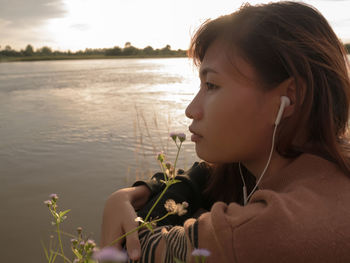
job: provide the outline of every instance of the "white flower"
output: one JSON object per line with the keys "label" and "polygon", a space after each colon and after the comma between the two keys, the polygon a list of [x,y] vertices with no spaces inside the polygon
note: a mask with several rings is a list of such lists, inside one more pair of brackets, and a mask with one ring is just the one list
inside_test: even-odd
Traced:
{"label": "white flower", "polygon": [[135,222],[137,222],[144,223],[144,221],[141,217],[137,217],[136,219],[135,217]]}
{"label": "white flower", "polygon": [[171,213],[176,213],[177,207],[177,206],[174,200],[170,199],[168,199],[165,204],[164,206],[167,211]]}
{"label": "white flower", "polygon": [[177,214],[180,216],[182,216],[187,213],[187,209],[186,208],[188,207],[188,203],[187,202],[179,203],[175,203],[175,201],[171,199],[167,200],[164,206],[166,210],[170,213]]}
{"label": "white flower", "polygon": [[177,206],[177,213],[180,217],[181,216],[187,213],[187,212],[186,208],[188,207],[188,203],[186,202],[184,202],[181,204],[178,203]]}

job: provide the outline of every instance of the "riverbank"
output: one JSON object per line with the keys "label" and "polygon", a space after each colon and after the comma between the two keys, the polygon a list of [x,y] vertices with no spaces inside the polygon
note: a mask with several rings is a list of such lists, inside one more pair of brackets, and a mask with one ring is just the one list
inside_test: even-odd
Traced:
{"label": "riverbank", "polygon": [[7,62],[28,61],[38,61],[59,60],[82,60],[87,59],[85,60],[94,59],[124,59],[128,58],[132,59],[149,58],[173,58],[186,57],[186,55],[177,54],[175,55],[139,55],[121,56],[117,56],[95,55],[66,55],[44,56],[38,56],[16,57],[12,57],[0,56],[0,63],[3,62]]}

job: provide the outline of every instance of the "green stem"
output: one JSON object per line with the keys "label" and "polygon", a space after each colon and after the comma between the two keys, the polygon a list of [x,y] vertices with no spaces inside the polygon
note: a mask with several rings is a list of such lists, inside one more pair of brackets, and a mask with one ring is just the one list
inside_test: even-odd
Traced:
{"label": "green stem", "polygon": [[58,238],[60,246],[61,252],[63,256],[64,263],[66,262],[64,254],[63,249],[61,238],[59,227],[59,223],[57,223],[57,228]]}
{"label": "green stem", "polygon": [[[171,184],[170,182],[170,184],[166,184],[166,186],[162,193],[161,194],[151,208],[148,213],[145,219],[143,220],[146,222],[154,209],[167,190]],[[174,172],[175,174],[176,172],[176,165],[178,158],[182,143],[181,141],[180,143],[180,147],[179,145],[176,157],[174,164]],[[163,167],[161,167],[164,174],[165,179],[166,177],[166,175],[163,169]],[[177,174],[173,175],[175,176]]]}
{"label": "green stem", "polygon": [[[167,190],[174,182],[174,180],[173,179],[170,183],[164,170],[163,164],[160,160],[160,166],[163,173],[166,184],[166,186],[158,198],[149,211],[144,220],[145,223],[143,223],[139,226],[132,230],[128,232],[111,242],[109,245],[110,246],[116,243],[124,238],[130,234],[135,232],[146,225],[149,218],[151,214]],[[174,172],[176,173],[176,165],[181,147],[182,143],[181,141],[179,147],[176,142],[175,142],[178,149],[176,157],[174,164]],[[172,213],[167,213],[167,214],[160,218],[152,221],[149,223],[161,221],[162,220]],[[175,177],[176,174],[173,176]],[[63,254],[63,249],[62,252]]]}
{"label": "green stem", "polygon": [[168,181],[168,179],[165,171],[164,170],[163,163],[160,161],[159,160],[160,167],[164,176],[164,181]]}
{"label": "green stem", "polygon": [[175,172],[174,176],[175,178],[176,174],[176,166],[179,154],[181,148],[182,142],[180,142],[180,147],[179,145],[176,157],[174,164],[174,174]]}
{"label": "green stem", "polygon": [[167,183],[165,188],[162,192],[161,194],[151,208],[148,213],[144,220],[145,221],[147,221],[150,216],[152,212],[155,208],[158,203],[165,193],[170,186],[170,185],[172,185]]}
{"label": "green stem", "polygon": [[155,223],[160,221],[164,219],[168,216],[174,214],[174,213],[167,212],[169,213],[166,214],[162,217],[158,219],[152,221],[149,223]]}
{"label": "green stem", "polygon": [[145,225],[143,224],[141,224],[141,225],[130,231],[126,233],[110,243],[109,246],[111,246],[124,238],[130,234],[131,234],[137,231]]}
{"label": "green stem", "polygon": [[66,259],[69,263],[73,263],[63,254],[61,254],[57,252],[52,251],[52,253],[60,256],[64,259],[64,263],[65,261]]}
{"label": "green stem", "polygon": [[[145,226],[147,224],[148,224],[148,223],[142,223],[142,224],[137,227],[134,229],[126,233],[117,239],[115,240],[111,243],[108,245],[110,246],[116,243],[130,234],[131,234],[137,231],[141,228]],[[160,218],[152,221],[150,223],[149,221],[149,225],[150,224],[158,222],[164,219],[168,216],[172,214],[173,213],[167,213],[167,214]]]}

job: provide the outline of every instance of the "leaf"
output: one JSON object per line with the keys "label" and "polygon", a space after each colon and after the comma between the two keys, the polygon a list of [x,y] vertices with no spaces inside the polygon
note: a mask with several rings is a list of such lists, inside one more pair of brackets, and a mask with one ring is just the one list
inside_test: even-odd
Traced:
{"label": "leaf", "polygon": [[50,259],[53,254],[54,256],[52,260],[51,263],[55,263],[54,262],[58,254],[59,249],[57,249],[57,252],[52,252],[54,251],[50,250],[51,257],[50,255]]}
{"label": "leaf", "polygon": [[72,250],[75,255],[79,260],[82,259],[82,255],[75,249],[72,249]]}
{"label": "leaf", "polygon": [[[64,235],[72,238],[76,238],[77,240],[77,236],[71,234],[63,231],[61,229],[59,232]],[[58,233],[56,229],[55,231],[57,233]]]}
{"label": "leaf", "polygon": [[48,257],[48,252],[42,240],[40,240],[42,246],[44,250],[45,256],[48,261],[49,262],[50,262],[49,255]]}
{"label": "leaf", "polygon": [[61,211],[59,214],[59,216],[62,217],[70,211],[72,209],[67,209],[69,210]]}
{"label": "leaf", "polygon": [[173,179],[175,180],[171,180],[171,185],[177,183],[181,182],[181,180]]}
{"label": "leaf", "polygon": [[153,229],[151,225],[149,224],[145,224],[145,225],[153,234]]}

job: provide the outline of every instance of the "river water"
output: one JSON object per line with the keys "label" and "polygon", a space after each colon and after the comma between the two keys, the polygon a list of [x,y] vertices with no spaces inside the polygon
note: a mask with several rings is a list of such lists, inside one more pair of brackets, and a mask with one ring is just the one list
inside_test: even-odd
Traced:
{"label": "river water", "polygon": [[[72,209],[66,221],[61,225],[64,231],[74,233],[76,227],[81,226],[87,235],[99,243],[101,219],[104,203],[109,194],[118,189],[132,184],[135,180],[147,178],[159,169],[154,157],[159,150],[164,150],[172,161],[176,152],[173,143],[167,136],[170,131],[184,132],[189,136],[188,127],[190,120],[185,117],[184,110],[197,91],[199,83],[196,70],[187,58],[173,58],[169,59],[139,59],[52,61],[0,63],[0,221],[0,240],[1,262],[45,262],[44,255],[40,240],[47,244],[52,227],[48,209],[43,203],[51,193],[58,193],[60,209]],[[179,167],[188,168],[197,159],[193,144],[188,139],[184,144],[180,158]],[[65,238],[67,245],[70,238]]]}

